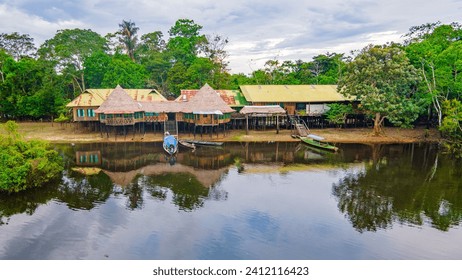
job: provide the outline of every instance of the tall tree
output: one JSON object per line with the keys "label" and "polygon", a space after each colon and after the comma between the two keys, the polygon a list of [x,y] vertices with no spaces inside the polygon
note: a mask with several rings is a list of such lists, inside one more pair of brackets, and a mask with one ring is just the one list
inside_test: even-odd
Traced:
{"label": "tall tree", "polygon": [[143,66],[132,61],[127,55],[121,54],[108,55],[108,54],[101,52],[97,52],[85,60],[85,71],[88,83],[90,85],[95,88],[113,88],[119,85],[125,88],[145,88],[146,83],[148,76],[148,74]]}
{"label": "tall tree", "polygon": [[10,34],[2,33],[0,35],[0,49],[4,49],[8,53],[13,56],[15,60],[18,60],[22,57],[27,56],[31,57],[35,57],[37,49],[36,48],[32,38],[27,34],[20,34],[16,32]]}
{"label": "tall tree", "polygon": [[373,116],[374,122],[374,134],[379,135],[382,130],[382,126],[385,118],[396,125],[404,126],[409,125],[417,118],[420,108],[414,96],[419,78],[416,70],[409,62],[404,51],[396,45],[392,45],[376,46],[370,45],[362,49],[353,61],[347,64],[345,73],[339,83],[338,88],[340,92],[346,96],[354,96],[361,104],[363,109]]}
{"label": "tall tree", "polygon": [[168,92],[167,78],[168,72],[171,67],[171,60],[166,50],[166,44],[161,31],[154,31],[141,36],[141,40],[136,50],[135,57],[136,55],[138,61],[145,67],[150,76],[147,82],[148,87],[157,89],[159,92],[164,93]]}
{"label": "tall tree", "polygon": [[66,101],[64,94],[64,90],[61,78],[57,76],[53,68],[53,64],[43,60],[38,60],[28,57],[23,57],[16,62],[11,56],[2,56],[0,51],[0,64],[3,65],[1,69],[4,74],[4,78],[0,81],[0,114],[7,118],[14,119],[35,118],[33,119],[46,118],[50,118],[57,115]]}
{"label": "tall tree", "polygon": [[167,49],[172,56],[175,62],[180,62],[188,66],[190,65],[201,51],[207,42],[205,35],[200,35],[200,31],[202,28],[202,26],[197,24],[192,20],[186,19],[180,19],[176,21],[174,26],[170,28],[169,32],[170,38],[167,44]]}
{"label": "tall tree", "polygon": [[462,37],[462,29],[460,25],[456,23],[448,25],[443,25],[439,22],[410,27],[410,31],[406,36],[406,52],[411,62],[418,70],[422,78],[422,84],[419,88],[421,89],[422,99],[426,100],[428,104],[428,116],[431,117],[433,111],[436,113],[438,125],[441,126],[443,117],[442,103],[448,98],[454,98],[458,96],[460,91],[460,77],[459,77],[461,58],[459,56],[461,46],[459,42]]}
{"label": "tall tree", "polygon": [[119,33],[120,37],[119,38],[120,42],[124,45],[128,56],[129,56],[132,61],[135,61],[135,50],[137,46],[138,36],[137,38],[137,33],[139,29],[134,22],[130,21],[126,21],[124,19],[120,25],[119,23]]}
{"label": "tall tree", "polygon": [[101,36],[99,34],[88,29],[66,29],[64,30],[59,30],[53,38],[45,41],[45,43],[41,45],[38,52],[41,59],[49,60],[55,63],[58,72],[71,77],[74,90],[74,95],[84,91],[86,87],[84,75],[84,60],[93,53],[99,51],[105,51],[107,46],[107,41]]}
{"label": "tall tree", "polygon": [[224,37],[220,35],[206,35],[206,39],[207,43],[204,47],[203,51],[208,58],[220,67],[220,72],[226,72],[227,70],[228,63],[226,60],[228,56],[227,52],[226,52],[225,48],[229,41],[228,38]]}

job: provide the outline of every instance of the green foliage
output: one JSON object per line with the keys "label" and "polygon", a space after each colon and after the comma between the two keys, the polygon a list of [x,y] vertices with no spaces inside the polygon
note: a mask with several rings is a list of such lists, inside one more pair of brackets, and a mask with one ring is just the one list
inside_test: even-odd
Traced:
{"label": "green foliage", "polygon": [[100,52],[96,52],[85,60],[85,73],[88,85],[92,88],[114,88],[119,85],[125,88],[144,88],[148,78],[148,74],[143,66],[131,60],[128,56],[120,54],[110,55]]}
{"label": "green foliage", "polygon": [[29,56],[30,57],[34,57],[36,52],[36,48],[33,42],[33,38],[32,38],[27,34],[21,34],[14,32],[10,34],[2,33],[0,35],[0,49],[3,49],[17,60],[23,57]]}
{"label": "green foliage", "polygon": [[427,24],[411,28],[406,41],[406,52],[411,62],[419,71],[419,73],[422,77],[422,81],[418,88],[420,97],[425,100],[431,110],[429,110],[429,118],[436,118],[438,122],[438,126],[442,124],[442,109],[441,104],[445,99],[460,98],[460,92],[462,88],[461,80],[459,75],[462,69],[461,64],[462,47],[460,40],[462,33],[462,29],[460,25],[456,23],[449,25],[442,25],[438,21],[437,23]]}
{"label": "green foliage", "polygon": [[55,64],[58,71],[71,78],[71,84],[74,88],[74,92],[78,94],[84,91],[86,87],[83,72],[83,64],[85,59],[95,52],[107,50],[107,40],[97,33],[88,29],[66,29],[64,30],[59,30],[54,37],[44,42],[40,47],[38,52],[41,59],[53,62]]}
{"label": "green foliage", "polygon": [[462,105],[461,101],[454,99],[451,100],[445,100],[443,104],[443,109],[444,117],[441,125],[439,129],[442,133],[452,139],[462,140],[462,125],[461,127],[462,119]]}
{"label": "green foliage", "polygon": [[63,170],[62,159],[56,151],[50,149],[47,143],[40,141],[23,141],[17,131],[17,123],[9,121],[2,127],[6,131],[6,135],[0,133],[0,191],[12,192],[16,192],[33,187],[39,187],[53,179]]}
{"label": "green foliage", "polygon": [[123,20],[121,24],[119,24],[119,40],[123,45],[125,49],[127,54],[133,62],[134,60],[135,62],[135,55],[134,55],[137,44],[138,38],[136,34],[139,29],[140,28],[136,27],[135,23],[131,21],[127,21]]}
{"label": "green foliage", "polygon": [[54,122],[60,123],[64,123],[69,121],[70,119],[70,118],[66,116],[62,113],[61,113],[59,117],[55,119],[54,118]]}
{"label": "green foliage", "polygon": [[193,20],[185,19],[180,19],[176,21],[174,26],[170,28],[169,32],[170,38],[167,44],[167,49],[170,54],[176,62],[180,62],[187,66],[189,66],[195,59],[203,47],[207,42],[206,35],[200,35],[200,32],[203,26],[196,24]]}
{"label": "green foliage", "polygon": [[0,81],[0,114],[12,119],[23,118],[30,118],[37,119],[50,116],[57,114],[60,109],[68,99],[64,97],[64,86],[62,82],[62,77],[57,76],[51,64],[42,60],[38,60],[28,57],[24,57],[17,61],[13,60],[11,56],[4,54],[0,54],[0,65],[3,77]]}
{"label": "green foliage", "polygon": [[369,45],[361,51],[355,59],[346,66],[346,70],[338,86],[339,91],[346,96],[354,97],[361,102],[362,108],[367,112],[374,116],[374,133],[379,135],[384,119],[386,118],[396,125],[403,126],[408,126],[417,118],[421,108],[419,103],[414,97],[415,91],[419,78],[415,68],[410,63],[404,51],[396,45],[380,46],[375,46]]}
{"label": "green foliage", "polygon": [[353,113],[353,108],[351,104],[344,104],[334,103],[329,105],[329,109],[325,114],[328,120],[333,123],[337,125],[341,125],[345,124],[346,116],[349,114]]}

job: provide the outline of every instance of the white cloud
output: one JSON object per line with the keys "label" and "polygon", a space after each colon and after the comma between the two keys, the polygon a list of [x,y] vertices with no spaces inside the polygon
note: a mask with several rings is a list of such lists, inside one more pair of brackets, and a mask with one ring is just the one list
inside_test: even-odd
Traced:
{"label": "white cloud", "polygon": [[228,48],[231,71],[249,73],[251,68],[261,68],[266,60],[276,58],[280,60],[295,59],[309,60],[314,56],[328,51],[345,53],[362,48],[369,43],[380,44],[397,40],[412,26],[439,21],[446,23],[461,21],[461,2],[454,0],[398,0],[384,1],[362,0],[326,0],[322,1],[272,0],[243,0],[223,1],[193,0],[189,1],[181,0],[162,1],[158,0],[133,0],[129,1],[91,0],[74,1],[68,0],[24,0],[10,1],[0,0],[0,32],[10,33],[17,32],[29,34],[39,43],[54,36],[58,29],[71,28],[88,28],[103,35],[117,30],[121,20],[133,20],[140,29],[141,34],[160,30],[167,37],[167,32],[177,19],[188,18],[203,26],[203,34],[218,34],[229,38]]}

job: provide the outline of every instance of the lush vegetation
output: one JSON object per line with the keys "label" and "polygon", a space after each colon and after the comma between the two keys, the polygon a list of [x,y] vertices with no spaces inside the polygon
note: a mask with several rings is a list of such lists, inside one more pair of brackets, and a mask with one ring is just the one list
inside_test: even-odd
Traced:
{"label": "lush vegetation", "polygon": [[[462,139],[461,118],[459,113],[462,89],[461,73],[462,69],[462,28],[458,23],[448,24],[434,23],[411,27],[402,44],[391,43],[381,46],[367,46],[349,56],[335,53],[319,54],[307,62],[301,60],[291,61],[268,60],[262,69],[257,69],[249,74],[229,74],[226,47],[229,41],[224,36],[204,34],[200,25],[189,19],[178,19],[170,29],[166,38],[161,31],[153,31],[140,35],[138,26],[132,21],[122,21],[113,32],[103,36],[91,30],[77,29],[58,30],[55,35],[37,48],[29,35],[15,32],[0,34],[0,119],[49,119],[68,114],[65,105],[87,88],[113,88],[118,84],[126,88],[154,88],[166,96],[177,96],[182,88],[200,88],[205,82],[218,89],[236,89],[245,84],[338,84],[343,94],[357,97],[361,104],[358,109],[375,119],[374,131],[378,134],[385,120],[399,126],[411,126],[418,118],[440,128],[441,132],[454,141]],[[332,112],[331,117],[336,122],[341,122],[342,112]]]}
{"label": "lush vegetation", "polygon": [[17,131],[17,124],[12,121],[7,121],[0,129],[0,159],[0,191],[13,192],[17,192],[32,187],[39,187],[53,179],[63,170],[62,159],[56,151],[50,149],[46,143],[41,141],[23,141]]}

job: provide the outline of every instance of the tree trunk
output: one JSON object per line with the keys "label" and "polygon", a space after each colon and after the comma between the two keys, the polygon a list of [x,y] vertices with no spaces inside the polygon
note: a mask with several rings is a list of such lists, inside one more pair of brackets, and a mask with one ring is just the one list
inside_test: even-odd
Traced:
{"label": "tree trunk", "polygon": [[374,135],[377,136],[381,134],[382,131],[381,124],[382,126],[381,115],[380,113],[376,113],[375,115],[373,131]]}

